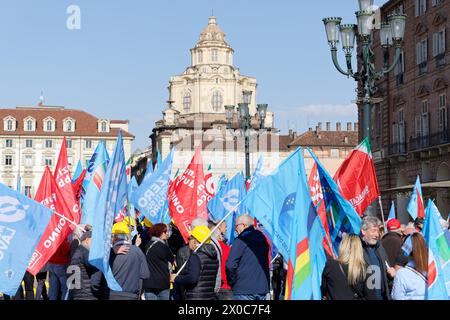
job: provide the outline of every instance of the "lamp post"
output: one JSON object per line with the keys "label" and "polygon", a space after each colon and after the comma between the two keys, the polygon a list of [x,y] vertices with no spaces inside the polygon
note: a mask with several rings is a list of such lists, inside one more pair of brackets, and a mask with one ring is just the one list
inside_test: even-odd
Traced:
{"label": "lamp post", "polygon": [[[358,93],[358,101],[363,103],[363,122],[362,126],[363,134],[363,138],[370,138],[371,114],[371,105],[373,101],[372,97],[378,90],[374,83],[393,70],[398,63],[401,55],[402,42],[404,37],[406,18],[406,14],[393,14],[388,17],[388,22],[384,22],[381,26],[380,33],[380,43],[384,50],[384,64],[382,70],[376,70],[374,65],[375,55],[373,49],[373,17],[375,12],[373,10],[373,0],[358,0],[360,10],[355,13],[357,18],[358,24],[341,24],[342,19],[338,17],[331,17],[323,19],[326,31],[327,39],[330,46],[333,63],[337,70],[344,75],[352,78],[361,83],[362,91]],[[354,72],[352,66],[352,55],[356,36],[362,45],[361,58],[362,65],[360,72]],[[347,71],[343,70],[339,64],[337,57],[337,45],[339,42],[339,37],[342,42],[342,47],[345,54],[346,64]],[[393,63],[389,66],[389,48],[393,46],[396,51]]]}
{"label": "lamp post", "polygon": [[[243,93],[243,102],[238,104],[237,110],[239,127],[245,139],[245,174],[246,180],[250,180],[250,148],[249,144],[250,138],[251,120],[252,116],[250,114],[249,106],[251,102],[252,95],[252,91],[245,90]],[[264,123],[266,116],[268,104],[259,104],[257,109],[257,113],[259,117],[260,124],[260,128],[264,130]],[[226,105],[225,108],[226,109],[227,125],[228,129],[232,129],[232,125],[235,106],[233,105]]]}

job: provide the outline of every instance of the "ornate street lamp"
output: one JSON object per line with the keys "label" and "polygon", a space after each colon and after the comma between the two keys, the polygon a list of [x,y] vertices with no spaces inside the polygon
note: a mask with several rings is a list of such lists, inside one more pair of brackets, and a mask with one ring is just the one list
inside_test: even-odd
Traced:
{"label": "ornate street lamp", "polygon": [[257,112],[259,116],[260,122],[260,129],[264,129],[265,127],[265,117],[266,119],[268,105],[266,104],[258,104],[257,107]]}
{"label": "ornate street lamp", "polygon": [[[360,10],[355,13],[357,18],[358,24],[341,24],[342,19],[338,17],[323,18],[328,42],[330,46],[333,64],[339,72],[348,77],[351,77],[362,84],[363,91],[358,93],[358,101],[363,102],[363,138],[370,137],[372,95],[378,91],[374,83],[381,79],[387,74],[393,70],[398,63],[401,55],[401,49],[405,31],[406,14],[393,14],[388,17],[388,22],[384,22],[381,26],[380,33],[380,43],[384,50],[384,64],[382,70],[376,70],[374,65],[373,36],[373,0],[358,0]],[[352,55],[356,36],[362,45],[361,56],[362,60],[362,64],[360,72],[354,72],[352,66]],[[346,71],[340,67],[337,57],[337,46],[340,37],[346,60]],[[389,65],[389,48],[393,46],[397,49],[392,65]]]}
{"label": "ornate street lamp", "polygon": [[[239,127],[241,131],[245,138],[245,175],[247,180],[250,179],[250,150],[249,142],[250,138],[251,120],[250,110],[249,105],[251,104],[252,96],[252,91],[245,90],[243,93],[243,102],[238,104],[237,110]],[[264,127],[264,122],[266,117],[268,105],[266,104],[259,104],[257,110],[258,117],[260,121],[260,128],[263,129]],[[230,105],[225,106],[226,111],[227,125],[228,129],[232,129],[232,123],[235,107],[236,106]]]}

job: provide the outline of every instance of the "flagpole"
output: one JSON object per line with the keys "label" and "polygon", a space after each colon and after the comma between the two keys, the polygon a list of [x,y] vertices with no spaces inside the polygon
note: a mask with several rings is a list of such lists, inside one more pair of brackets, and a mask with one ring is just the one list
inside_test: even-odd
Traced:
{"label": "flagpole", "polygon": [[[200,245],[192,252],[195,253],[200,249],[200,247],[204,245],[208,239],[220,226],[228,217],[231,214],[237,209],[244,200],[245,199],[243,199],[224,216],[220,221],[210,232],[208,237],[206,237],[204,241],[200,243]],[[176,274],[177,277],[180,273],[185,267],[187,263],[187,260],[181,267]]]}
{"label": "flagpole", "polygon": [[378,197],[381,213],[382,221],[384,229],[384,232],[387,233],[386,225],[385,223],[384,214],[381,198],[381,196]]}
{"label": "flagpole", "polygon": [[64,216],[55,211],[54,210],[54,214],[65,220],[76,227],[77,229],[78,227],[81,231],[86,232],[86,230],[78,224]]}

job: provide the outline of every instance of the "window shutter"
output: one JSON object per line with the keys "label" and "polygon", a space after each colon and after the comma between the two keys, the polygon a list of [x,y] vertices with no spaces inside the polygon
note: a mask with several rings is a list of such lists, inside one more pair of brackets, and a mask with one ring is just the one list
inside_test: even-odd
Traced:
{"label": "window shutter", "polygon": [[428,113],[422,115],[422,135],[424,136],[428,136],[429,134],[429,118]]}
{"label": "window shutter", "polygon": [[424,54],[423,61],[421,62],[426,62],[428,59],[428,55],[427,57],[428,51],[428,39],[425,39],[424,44]]}
{"label": "window shutter", "polygon": [[433,33],[433,57],[436,57],[438,55],[439,49],[439,33]]}
{"label": "window shutter", "polygon": [[415,137],[418,138],[421,136],[421,116],[419,115],[418,114],[415,118]]}
{"label": "window shutter", "polygon": [[421,62],[420,63],[421,47],[421,42],[418,42],[416,45],[416,63],[418,66]]}
{"label": "window shutter", "polygon": [[419,0],[415,0],[415,17],[418,17],[419,15]]}
{"label": "window shutter", "polygon": [[393,143],[395,144],[399,142],[399,129],[398,124],[394,124],[393,127]]}

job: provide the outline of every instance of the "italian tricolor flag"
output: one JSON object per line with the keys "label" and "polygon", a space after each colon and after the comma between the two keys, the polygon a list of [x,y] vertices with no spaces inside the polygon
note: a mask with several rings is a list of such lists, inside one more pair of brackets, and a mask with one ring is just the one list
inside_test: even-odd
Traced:
{"label": "italian tricolor flag", "polygon": [[336,182],[343,197],[349,201],[361,217],[367,208],[380,194],[375,171],[369,140],[366,138],[354,149],[342,164],[336,173],[334,179]]}

